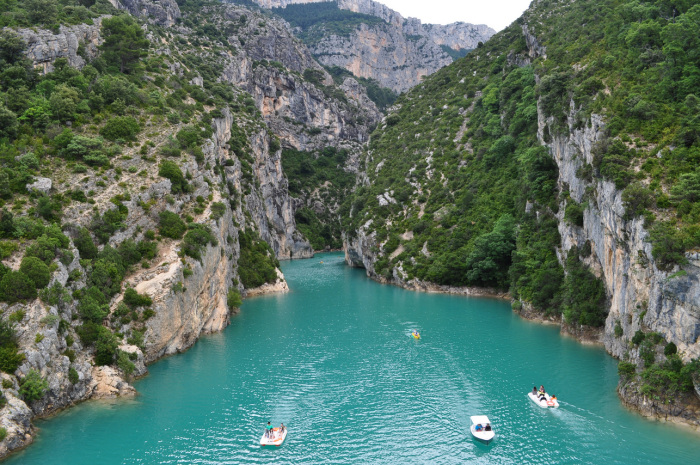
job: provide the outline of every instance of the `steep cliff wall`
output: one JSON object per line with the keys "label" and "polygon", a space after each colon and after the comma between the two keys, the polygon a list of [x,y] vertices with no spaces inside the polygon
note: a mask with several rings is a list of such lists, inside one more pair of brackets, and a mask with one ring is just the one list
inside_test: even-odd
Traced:
{"label": "steep cliff wall", "polygon": [[16,31],[28,46],[26,52],[27,56],[33,63],[35,67],[45,73],[53,71],[53,64],[57,58],[65,58],[70,66],[80,69],[86,64],[86,60],[94,59],[98,53],[97,47],[101,44],[100,31],[102,17],[93,20],[93,25],[84,24],[71,26],[60,26],[58,35],[43,29],[20,29]]}
{"label": "steep cliff wall", "polygon": [[348,36],[331,35],[312,46],[311,50],[321,63],[327,66],[338,66],[348,70],[355,76],[374,79],[383,86],[398,92],[403,92],[421,82],[422,78],[451,63],[452,59],[434,42],[425,36],[408,36],[389,24],[383,24],[372,26],[362,24]]}
{"label": "steep cliff wall", "polygon": [[[473,49],[493,35],[496,31],[484,25],[477,26],[460,22],[445,26],[425,24],[415,18],[404,19],[401,15],[382,4],[369,0],[340,0],[336,3],[340,9],[377,17],[384,21],[379,24],[361,24],[348,34],[339,34],[331,30],[325,32],[323,23],[312,26],[314,39],[306,41],[319,62],[326,66],[340,66],[358,77],[375,79],[383,86],[398,92],[403,92],[419,83],[421,79],[453,61],[452,57],[440,46],[445,46],[457,51]],[[273,1],[259,0],[258,4],[266,8],[282,8],[295,4],[318,3],[313,1]],[[307,30],[302,36],[309,35]]]}
{"label": "steep cliff wall", "polygon": [[181,16],[181,13],[176,0],[109,0],[112,5],[116,8],[128,11],[132,16],[145,18],[157,24],[167,27],[173,26]]}

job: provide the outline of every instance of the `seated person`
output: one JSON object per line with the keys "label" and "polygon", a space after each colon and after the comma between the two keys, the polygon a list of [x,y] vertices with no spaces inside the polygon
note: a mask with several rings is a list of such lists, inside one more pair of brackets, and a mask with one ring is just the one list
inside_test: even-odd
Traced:
{"label": "seated person", "polygon": [[491,431],[491,427],[490,424],[486,424],[485,428],[483,429],[486,431]]}
{"label": "seated person", "polygon": [[481,424],[477,424],[475,427],[475,431],[477,431],[477,432],[482,430],[482,428],[483,428]]}

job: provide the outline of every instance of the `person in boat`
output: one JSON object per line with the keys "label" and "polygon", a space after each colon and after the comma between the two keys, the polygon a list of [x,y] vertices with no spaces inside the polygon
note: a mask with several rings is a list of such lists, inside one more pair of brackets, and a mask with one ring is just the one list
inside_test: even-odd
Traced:
{"label": "person in boat", "polygon": [[272,426],[270,421],[268,421],[266,427],[266,431],[265,431],[267,439],[268,438],[272,438],[273,432],[273,426]]}
{"label": "person in boat", "polygon": [[280,433],[280,434],[284,433],[284,432],[286,428],[282,422],[281,425],[279,429]]}
{"label": "person in boat", "polygon": [[544,388],[542,384],[540,387],[539,393],[538,391],[539,399],[540,401],[545,400],[546,402],[546,393]]}
{"label": "person in boat", "polygon": [[481,424],[477,424],[476,426],[475,424],[475,431],[479,432],[480,431],[481,431],[483,427],[482,426]]}
{"label": "person in boat", "polygon": [[491,431],[491,428],[490,423],[487,423],[484,428],[485,431]]}
{"label": "person in boat", "polygon": [[538,394],[538,391],[536,386],[533,386],[532,394],[535,396],[539,395]]}

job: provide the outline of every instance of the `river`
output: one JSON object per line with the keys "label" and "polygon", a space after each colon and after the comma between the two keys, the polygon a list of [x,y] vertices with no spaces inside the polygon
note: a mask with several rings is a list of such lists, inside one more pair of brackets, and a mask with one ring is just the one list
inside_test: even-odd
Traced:
{"label": "river", "polygon": [[[226,331],[202,338],[189,352],[164,359],[149,367],[151,374],[134,384],[140,394],[135,399],[87,402],[35,424],[41,429],[34,444],[4,462],[8,464],[229,464],[274,463],[302,464],[479,463],[518,464],[700,464],[700,436],[678,426],[648,420],[624,408],[616,395],[617,363],[602,348],[586,346],[559,334],[558,328],[529,322],[513,314],[507,301],[413,292],[374,283],[362,271],[344,266],[342,254],[334,253],[281,264],[291,289],[287,294],[248,298]],[[475,442],[468,433],[469,415],[488,414],[497,436],[490,446]],[[260,448],[259,442],[265,422],[287,425],[289,433],[284,446]],[[526,396],[533,386],[542,384],[560,399],[559,410],[536,407]],[[422,332],[420,341],[410,337],[413,328]]]}

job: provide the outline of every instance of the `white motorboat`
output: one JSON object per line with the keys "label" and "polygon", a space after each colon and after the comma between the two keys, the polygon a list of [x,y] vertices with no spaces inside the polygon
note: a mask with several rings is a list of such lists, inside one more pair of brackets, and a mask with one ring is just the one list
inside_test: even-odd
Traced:
{"label": "white motorboat", "polygon": [[483,415],[479,415],[470,417],[471,421],[470,431],[473,437],[479,440],[488,444],[495,436],[495,432],[492,430],[491,423],[487,416]]}
{"label": "white motorboat", "polygon": [[543,408],[559,408],[559,403],[556,397],[553,397],[546,393],[542,394],[536,394],[532,392],[529,392],[528,397],[537,405]]}
{"label": "white motorboat", "polygon": [[268,437],[267,433],[264,433],[260,441],[261,446],[265,446],[269,445],[280,446],[284,441],[287,435],[288,431],[286,427],[282,430],[278,427],[271,429],[271,433]]}

